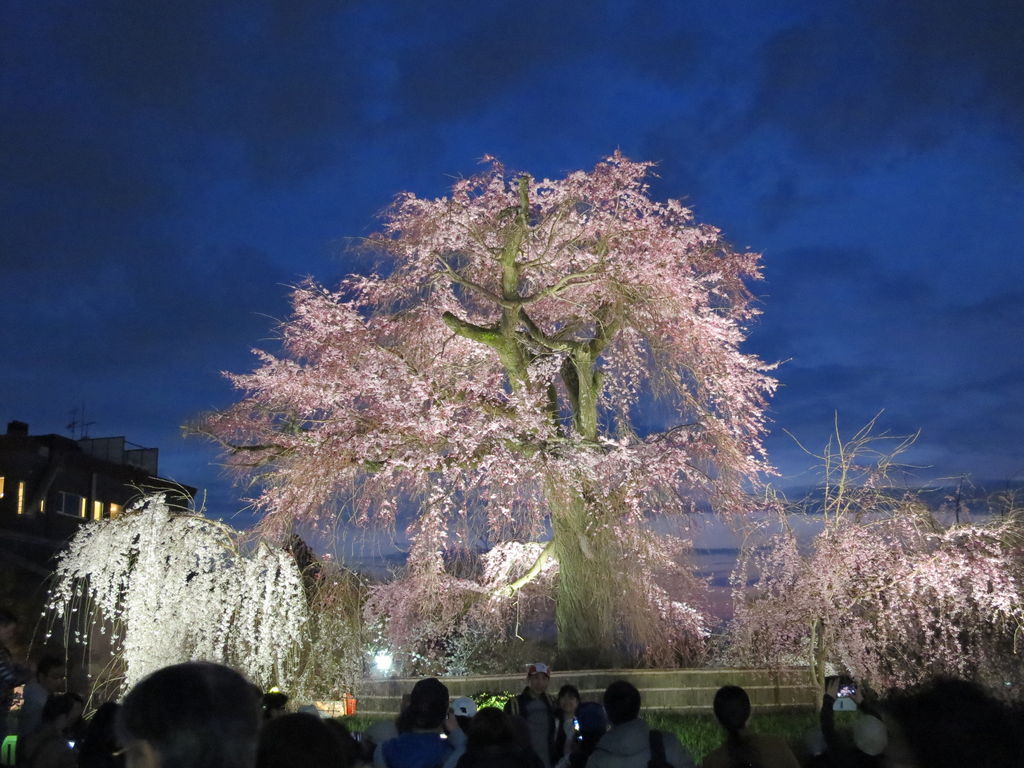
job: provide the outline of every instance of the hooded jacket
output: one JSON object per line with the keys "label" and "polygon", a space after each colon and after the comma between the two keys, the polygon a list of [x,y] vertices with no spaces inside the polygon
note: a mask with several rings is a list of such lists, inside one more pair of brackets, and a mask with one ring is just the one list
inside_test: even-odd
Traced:
{"label": "hooded jacket", "polygon": [[[601,738],[587,763],[587,768],[646,768],[651,757],[650,750],[650,729],[646,722],[638,718],[615,726]],[[695,768],[695,762],[673,733],[662,732],[666,759],[675,768]]]}

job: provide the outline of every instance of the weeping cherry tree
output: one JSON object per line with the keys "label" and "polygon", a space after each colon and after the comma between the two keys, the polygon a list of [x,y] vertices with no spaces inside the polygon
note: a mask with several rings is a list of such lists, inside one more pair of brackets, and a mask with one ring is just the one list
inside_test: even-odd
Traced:
{"label": "weeping cherry tree", "polygon": [[[666,615],[665,595],[644,586],[664,563],[664,549],[644,532],[651,514],[679,515],[708,503],[723,511],[743,511],[745,483],[768,469],[761,443],[766,399],[775,386],[767,365],[739,350],[756,312],[747,282],[759,279],[758,254],[733,250],[715,227],[703,225],[679,201],[654,202],[645,179],[652,166],[614,154],[588,172],[575,172],[557,181],[510,173],[492,158],[483,174],[456,182],[448,197],[430,200],[407,193],[398,197],[371,245],[389,260],[383,273],[350,277],[335,291],[308,281],[293,292],[293,315],[282,325],[280,353],[258,352],[259,368],[230,379],[245,394],[236,405],[206,418],[201,429],[222,445],[232,466],[255,474],[264,529],[283,533],[295,522],[349,517],[357,522],[393,522],[397,513],[414,508],[412,570],[439,556],[454,537],[471,535],[470,519],[484,519],[487,541],[545,540],[535,562],[517,578],[491,591],[492,598],[511,595],[542,571],[547,560],[557,560],[556,621],[560,649],[568,655],[635,647],[656,617]],[[649,431],[653,413],[660,429]],[[638,603],[651,609],[639,617]]]}
{"label": "weeping cherry tree", "polygon": [[112,683],[116,692],[124,693],[146,675],[166,665],[193,660],[208,660],[232,665],[262,687],[295,683],[307,614],[307,603],[299,570],[289,552],[262,542],[247,548],[239,534],[227,525],[201,516],[173,510],[162,494],[145,498],[117,518],[83,525],[59,557],[47,604],[53,627],[59,617],[66,633],[65,647],[107,634],[111,649],[111,664],[97,675],[99,683]]}

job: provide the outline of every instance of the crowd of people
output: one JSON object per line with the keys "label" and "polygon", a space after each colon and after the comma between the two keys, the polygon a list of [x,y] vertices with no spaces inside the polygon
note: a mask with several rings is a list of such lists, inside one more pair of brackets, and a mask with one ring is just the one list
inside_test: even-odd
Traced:
{"label": "crowd of people", "polygon": [[[575,685],[562,685],[554,696],[548,692],[551,671],[544,662],[528,666],[525,687],[503,707],[479,707],[469,697],[452,698],[447,687],[435,677],[418,681],[404,698],[396,719],[378,721],[361,733],[351,733],[340,719],[323,718],[312,705],[290,711],[288,696],[276,691],[263,694],[236,671],[216,663],[194,662],[163,667],[138,683],[120,703],[104,703],[85,723],[82,698],[67,691],[63,661],[41,657],[32,671],[15,663],[8,649],[15,617],[0,608],[0,741],[13,725],[7,721],[13,688],[24,685],[23,703],[18,714],[15,768],[542,768],[696,768],[690,750],[671,732],[652,729],[641,716],[641,691],[624,679],[609,684],[598,701],[583,701]],[[835,677],[827,682],[820,712],[820,728],[811,733],[799,761],[785,739],[747,728],[752,716],[751,700],[743,688],[728,684],[714,693],[713,710],[722,732],[722,744],[703,757],[703,768],[855,768],[881,766],[920,768],[1024,766],[1024,718],[971,683],[940,679],[919,690],[871,704],[862,691],[844,687],[847,682]],[[846,697],[857,711],[848,739],[835,726],[836,701]]]}

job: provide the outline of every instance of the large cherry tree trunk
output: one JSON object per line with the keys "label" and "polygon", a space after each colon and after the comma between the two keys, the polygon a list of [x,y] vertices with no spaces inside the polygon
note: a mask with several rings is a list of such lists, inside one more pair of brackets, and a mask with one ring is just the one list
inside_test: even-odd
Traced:
{"label": "large cherry tree trunk", "polygon": [[612,667],[625,660],[617,630],[626,617],[616,610],[621,603],[620,593],[629,589],[619,565],[620,558],[616,544],[606,530],[602,532],[600,523],[608,516],[595,510],[580,487],[553,488],[549,491],[552,507],[552,552],[559,562],[559,571],[555,610],[559,665],[571,668]]}

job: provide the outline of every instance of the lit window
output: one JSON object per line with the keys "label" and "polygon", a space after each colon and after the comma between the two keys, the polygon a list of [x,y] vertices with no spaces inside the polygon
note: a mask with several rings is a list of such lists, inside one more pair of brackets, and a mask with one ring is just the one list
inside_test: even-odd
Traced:
{"label": "lit window", "polygon": [[93,503],[93,509],[92,520],[101,520],[103,515],[103,502],[94,500]]}
{"label": "lit window", "polygon": [[87,518],[87,501],[85,497],[80,497],[79,508],[79,517],[83,518]]}
{"label": "lit window", "polygon": [[45,513],[46,501],[45,497],[44,497],[40,499],[39,506],[39,512],[41,513]]}
{"label": "lit window", "polygon": [[119,517],[122,511],[122,505],[115,503],[110,503],[108,507],[110,519],[115,519]]}
{"label": "lit window", "polygon": [[17,489],[17,514],[19,515],[24,514],[24,497],[25,485],[24,481],[19,481]]}
{"label": "lit window", "polygon": [[0,498],[1,500],[4,496],[5,477],[1,476],[0,476]]}

